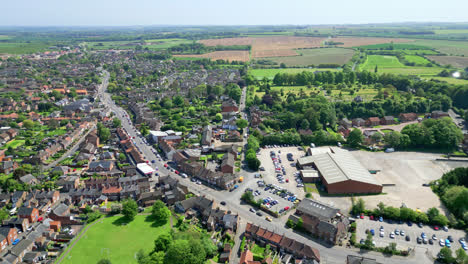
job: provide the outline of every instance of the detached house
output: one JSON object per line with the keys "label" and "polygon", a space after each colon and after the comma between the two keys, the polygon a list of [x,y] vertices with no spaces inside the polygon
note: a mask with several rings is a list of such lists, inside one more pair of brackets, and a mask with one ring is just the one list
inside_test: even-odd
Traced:
{"label": "detached house", "polygon": [[371,117],[366,120],[366,126],[370,126],[371,127],[380,125],[380,118],[376,117]]}

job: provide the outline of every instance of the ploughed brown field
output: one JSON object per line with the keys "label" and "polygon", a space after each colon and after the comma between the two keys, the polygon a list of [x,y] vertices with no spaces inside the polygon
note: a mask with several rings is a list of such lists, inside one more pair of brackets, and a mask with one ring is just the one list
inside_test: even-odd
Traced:
{"label": "ploughed brown field", "polygon": [[[410,42],[413,40],[406,39],[386,38],[348,37],[332,38],[330,39],[318,37],[307,37],[285,36],[274,36],[270,37],[243,37],[233,38],[211,39],[200,40],[199,42],[207,46],[214,46],[251,45],[252,58],[279,57],[285,57],[296,56],[300,55],[294,49],[307,48],[315,48],[323,46],[324,41],[328,40],[336,42],[341,42],[345,44],[341,45],[336,45],[340,47],[351,47],[367,45],[380,44],[393,42],[395,43],[406,42]],[[187,57],[206,57],[197,55],[192,56],[181,55]],[[241,60],[243,61],[248,60],[248,56]],[[228,59],[227,57],[223,58],[218,56],[219,59]],[[227,51],[226,55],[233,51]],[[208,55],[213,53],[203,54],[204,55]]]}
{"label": "ploughed brown field", "polygon": [[204,54],[196,54],[190,55],[192,54],[184,55],[174,55],[174,57],[179,57],[198,58],[210,58],[210,59],[215,61],[220,59],[230,61],[248,61],[249,59],[249,51],[243,50],[235,50],[231,51],[217,51]]}
{"label": "ploughed brown field", "polygon": [[451,65],[458,68],[464,68],[468,67],[468,57],[448,56],[425,56],[428,58],[442,65]]}

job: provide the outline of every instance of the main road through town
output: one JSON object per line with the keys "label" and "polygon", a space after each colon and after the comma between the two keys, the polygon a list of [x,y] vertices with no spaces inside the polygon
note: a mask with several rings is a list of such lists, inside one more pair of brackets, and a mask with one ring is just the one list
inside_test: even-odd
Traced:
{"label": "main road through town", "polygon": [[[160,161],[154,153],[153,147],[143,142],[134,126],[128,117],[126,111],[115,104],[111,98],[110,94],[106,92],[110,74],[106,71],[102,71],[103,76],[103,80],[98,90],[98,97],[101,103],[110,108],[122,122],[122,128],[133,138],[134,136],[134,142],[142,153],[146,160],[155,160],[155,163],[150,163],[153,168],[157,168],[160,176],[171,175],[176,177],[194,193],[215,200],[218,204],[222,201],[226,202],[225,209],[238,214],[244,223],[248,222],[253,223],[269,230],[289,237],[315,248],[319,250],[321,258],[321,263],[345,263],[347,255],[359,255],[376,259],[380,262],[385,263],[409,263],[413,264],[428,263],[433,263],[425,253],[425,249],[416,247],[414,252],[410,257],[388,256],[384,256],[380,253],[372,252],[362,252],[357,249],[335,246],[332,247],[321,242],[305,236],[285,227],[285,219],[274,219],[269,223],[264,217],[260,217],[249,211],[250,207],[242,203],[239,199],[244,189],[239,188],[231,192],[224,190],[216,190],[204,185],[199,185],[190,181],[190,177],[185,179],[171,172],[164,167],[163,161]],[[246,94],[244,87],[241,99],[241,109],[243,111]],[[243,177],[252,177],[252,173],[241,171]],[[157,176],[153,176],[153,181],[157,181]]]}

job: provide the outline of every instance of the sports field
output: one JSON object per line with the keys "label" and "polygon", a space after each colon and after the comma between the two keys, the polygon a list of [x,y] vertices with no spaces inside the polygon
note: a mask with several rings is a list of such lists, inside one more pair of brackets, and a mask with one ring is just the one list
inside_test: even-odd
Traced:
{"label": "sports field", "polygon": [[15,43],[1,42],[0,45],[0,54],[25,54],[34,53],[46,50],[50,45],[43,43]]}
{"label": "sports field", "polygon": [[315,72],[316,71],[338,71],[337,69],[319,68],[287,68],[283,69],[277,68],[279,69],[253,69],[249,72],[257,79],[262,79],[266,77],[266,78],[273,79],[276,74],[279,73],[283,73],[296,74],[305,71]]}
{"label": "sports field", "polygon": [[279,64],[282,63],[289,67],[298,66],[304,66],[324,64],[336,64],[341,65],[346,63],[350,60],[354,53],[354,50],[350,49],[338,48],[316,48],[314,49],[300,49],[295,51],[299,56],[285,57],[272,57],[262,58],[264,59],[273,61]]}
{"label": "sports field", "polygon": [[68,255],[64,259],[63,264],[97,263],[100,259],[105,258],[109,259],[114,264],[132,264],[136,263],[135,255],[141,249],[149,253],[154,247],[154,241],[159,235],[170,231],[170,223],[157,227],[153,226],[155,222],[148,219],[147,216],[137,215],[133,221],[123,226],[122,216],[114,216],[101,219],[84,234],[81,240],[79,240]]}

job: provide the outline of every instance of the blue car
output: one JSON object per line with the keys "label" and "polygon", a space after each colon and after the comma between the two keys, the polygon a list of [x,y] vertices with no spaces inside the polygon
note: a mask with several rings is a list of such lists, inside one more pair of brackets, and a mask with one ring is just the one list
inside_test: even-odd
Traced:
{"label": "blue car", "polygon": [[383,222],[383,217],[381,215],[379,218],[379,222]]}
{"label": "blue car", "polygon": [[375,233],[374,229],[371,229],[370,232],[374,237]]}
{"label": "blue car", "polygon": [[449,249],[451,246],[450,241],[447,239],[445,240],[445,244]]}
{"label": "blue car", "polygon": [[20,241],[19,237],[18,239],[14,240],[12,243],[12,245],[15,245],[19,243]]}

